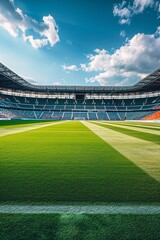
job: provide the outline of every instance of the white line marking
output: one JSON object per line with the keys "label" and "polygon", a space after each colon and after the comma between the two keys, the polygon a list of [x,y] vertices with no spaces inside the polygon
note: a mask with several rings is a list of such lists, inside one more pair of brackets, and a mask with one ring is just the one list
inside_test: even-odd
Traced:
{"label": "white line marking", "polygon": [[160,206],[156,206],[148,205],[150,206],[145,205],[141,206],[135,205],[136,206],[124,205],[120,206],[110,205],[92,205],[94,206],[88,205],[83,205],[79,206],[71,205],[62,205],[46,206],[40,205],[42,206],[36,205],[0,205],[0,213],[22,213],[27,214],[48,213],[69,213],[80,214],[84,213],[89,214],[145,214],[143,215],[152,214],[160,214]]}

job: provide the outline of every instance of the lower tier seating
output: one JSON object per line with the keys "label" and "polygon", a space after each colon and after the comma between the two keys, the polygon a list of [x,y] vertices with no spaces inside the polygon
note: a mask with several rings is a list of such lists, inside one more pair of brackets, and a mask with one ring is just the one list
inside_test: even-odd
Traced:
{"label": "lower tier seating", "polygon": [[[0,94],[0,118],[9,118],[32,119],[51,119],[72,120],[76,119],[97,120],[127,120],[150,119],[154,119],[159,117],[159,114],[155,112],[159,111],[160,103],[160,97],[155,97],[128,99],[87,99],[83,100],[69,99],[60,99],[56,98],[54,99],[26,97],[15,96]],[[156,113],[156,115],[151,115]],[[148,119],[149,114],[150,116]]]}
{"label": "lower tier seating", "polygon": [[160,120],[160,111],[153,113],[149,115],[142,118],[142,120]]}
{"label": "lower tier seating", "polygon": [[160,110],[158,113],[155,111],[146,111],[126,112],[106,112],[101,111],[97,112],[69,112],[47,111],[41,110],[43,111],[36,110],[38,111],[32,110],[24,110],[10,109],[0,108],[0,118],[21,119],[49,119],[70,120],[98,120],[110,120],[114,121],[123,120],[137,120],[141,119],[148,120],[160,119]]}

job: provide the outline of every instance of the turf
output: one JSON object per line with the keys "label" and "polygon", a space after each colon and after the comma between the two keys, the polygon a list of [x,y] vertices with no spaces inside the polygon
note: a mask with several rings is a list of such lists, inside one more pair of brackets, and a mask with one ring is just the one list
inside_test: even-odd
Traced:
{"label": "turf", "polygon": [[0,138],[1,165],[0,182],[1,193],[0,198],[1,202],[9,201],[18,203],[39,202],[49,203],[54,202],[59,203],[70,202],[74,203],[85,202],[90,203],[101,202],[106,203],[110,202],[121,203],[125,202],[136,203],[159,203],[160,199],[160,184],[148,175],[142,170],[108,144],[102,140],[81,123],[77,121],[72,121],[52,126],[46,127],[31,131],[10,135]]}
{"label": "turf", "polygon": [[17,125],[19,125],[20,128],[22,124],[23,125],[30,125],[38,123],[43,123],[48,122],[57,121],[59,120],[1,120],[0,123],[0,128],[3,127],[8,127],[6,128],[13,127],[13,128]]}
{"label": "turf", "polygon": [[160,136],[160,131],[155,129],[151,129],[147,128],[147,129],[144,127],[139,128],[135,126],[131,125],[133,126],[131,126],[124,124],[125,125],[114,123],[106,123],[113,126],[115,126],[120,127],[124,129],[134,130],[135,131],[139,131],[143,133],[147,133],[151,134],[158,135]]}
{"label": "turf", "polygon": [[155,144],[151,142],[136,138],[110,129],[99,125],[88,122],[84,122],[85,125],[99,137],[109,144],[120,153],[143,170],[144,171],[159,182],[160,182],[160,163],[159,159],[160,149],[159,145]]}
{"label": "turf", "polygon": [[160,124],[158,128],[158,126],[153,126],[147,125],[143,123],[143,124],[128,123],[116,122],[116,125],[122,126],[120,125],[124,126],[133,127],[134,129],[134,127],[142,129],[146,129],[160,131]]}
{"label": "turf", "polygon": [[81,214],[77,215],[71,214],[53,214],[55,215],[50,214],[46,215],[42,214],[38,215],[8,214],[0,214],[0,239],[3,240],[33,240],[74,240],[72,239],[81,240],[118,240],[159,240],[160,232],[160,215],[94,215]]}
{"label": "turf", "polygon": [[130,136],[138,138],[143,140],[150,141],[156,144],[160,145],[160,136],[155,134],[147,133],[139,131],[129,129],[121,128],[121,126],[115,126],[114,124],[114,126],[106,122],[107,123],[103,124],[100,122],[96,122],[96,124],[100,124],[99,125],[110,129],[116,131],[126,134]]}

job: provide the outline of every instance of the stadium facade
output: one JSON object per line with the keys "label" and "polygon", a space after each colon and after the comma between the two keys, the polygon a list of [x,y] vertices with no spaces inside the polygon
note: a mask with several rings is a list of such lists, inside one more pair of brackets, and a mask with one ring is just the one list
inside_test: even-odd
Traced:
{"label": "stadium facade", "polygon": [[0,119],[50,119],[73,120],[77,119],[82,120],[134,120],[143,119],[147,116],[154,114],[160,111],[160,69],[157,70],[143,79],[133,86],[61,86],[52,86],[34,85],[29,83],[2,64],[0,62]]}

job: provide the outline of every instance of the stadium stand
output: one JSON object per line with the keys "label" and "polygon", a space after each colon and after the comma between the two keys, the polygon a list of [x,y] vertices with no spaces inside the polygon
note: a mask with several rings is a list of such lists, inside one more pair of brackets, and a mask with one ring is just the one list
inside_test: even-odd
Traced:
{"label": "stadium stand", "polygon": [[141,119],[144,120],[160,120],[160,111],[153,113],[148,116],[147,116]]}
{"label": "stadium stand", "polygon": [[52,86],[34,85],[27,82],[2,64],[0,64],[0,118],[3,119],[7,118],[14,119],[53,119],[72,120],[76,119],[83,120],[130,120],[147,119],[147,116],[159,116],[160,98],[160,70],[158,70],[143,79],[138,83],[132,86],[115,87],[75,86]]}

